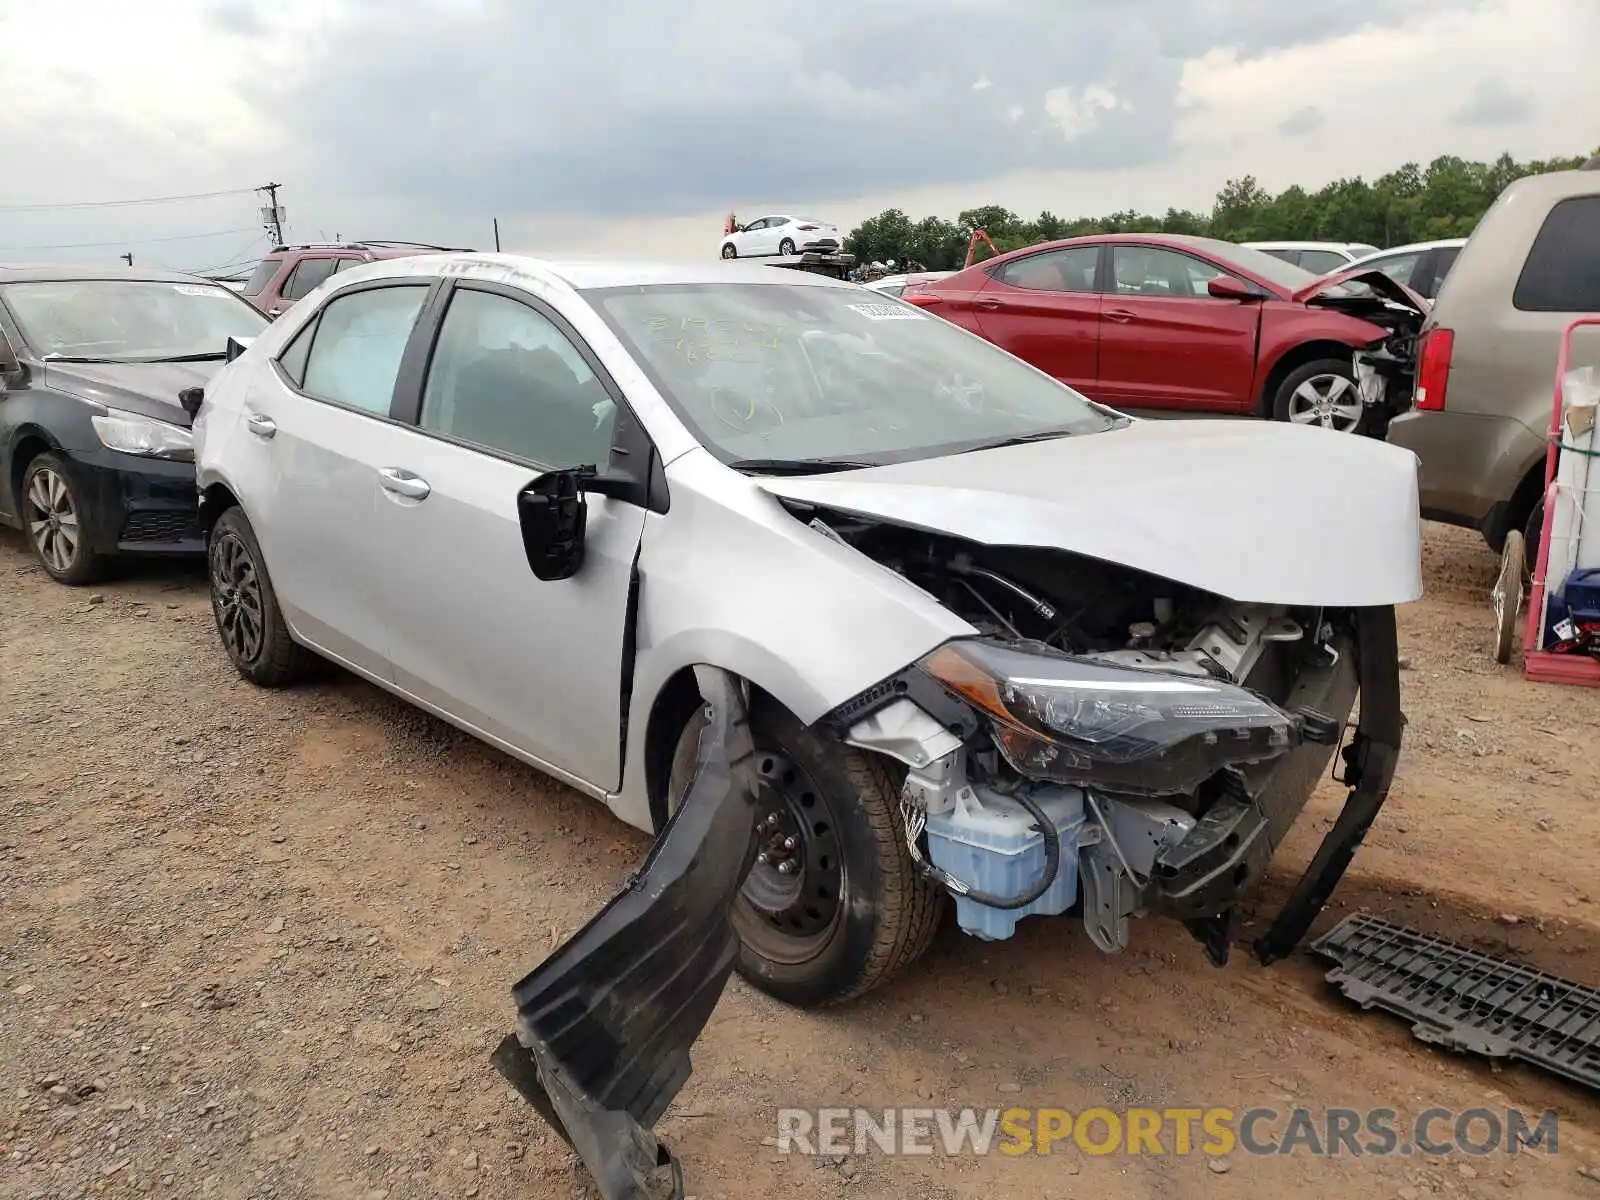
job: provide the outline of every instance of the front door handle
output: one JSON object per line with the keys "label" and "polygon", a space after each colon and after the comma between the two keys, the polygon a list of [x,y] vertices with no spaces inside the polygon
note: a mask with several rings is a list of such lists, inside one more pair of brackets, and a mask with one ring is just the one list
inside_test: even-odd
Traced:
{"label": "front door handle", "polygon": [[1003,301],[997,299],[989,298],[975,301],[975,307],[987,311],[995,311],[1000,309],[1005,306]]}
{"label": "front door handle", "polygon": [[276,423],[269,417],[255,413],[248,413],[245,418],[245,423],[250,432],[264,439],[271,439],[276,434]]}
{"label": "front door handle", "polygon": [[381,468],[379,472],[381,479],[381,486],[387,491],[406,498],[421,501],[431,493],[431,488],[427,481],[411,472],[396,468]]}
{"label": "front door handle", "polygon": [[1136,314],[1128,310],[1117,309],[1104,312],[1105,318],[1118,323],[1126,323],[1135,319]]}

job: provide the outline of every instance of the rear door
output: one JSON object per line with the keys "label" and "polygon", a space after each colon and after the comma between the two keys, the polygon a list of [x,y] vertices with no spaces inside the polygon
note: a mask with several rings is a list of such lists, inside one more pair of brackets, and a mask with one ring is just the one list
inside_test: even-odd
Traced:
{"label": "rear door", "polygon": [[1159,409],[1228,412],[1254,411],[1252,390],[1261,305],[1211,297],[1206,287],[1211,279],[1227,273],[1217,265],[1172,248],[1127,243],[1111,244],[1110,284],[1101,312],[1097,400],[1117,406]]}
{"label": "rear door", "polygon": [[1007,261],[993,271],[980,291],[969,299],[973,321],[978,331],[989,340],[1076,389],[1097,398],[1102,298],[1095,288],[1103,248],[1096,243],[1045,251]]}
{"label": "rear door", "polygon": [[261,543],[279,599],[294,630],[328,654],[382,679],[390,678],[386,599],[393,585],[392,566],[380,546],[375,525],[382,467],[401,428],[390,416],[402,359],[433,282],[401,279],[361,286],[335,296],[281,351],[270,374],[257,381],[244,400],[237,452],[229,451],[234,485]]}
{"label": "rear door", "polygon": [[[462,280],[449,297],[416,406],[415,426],[385,449],[375,539],[388,566],[386,603],[394,615],[395,683],[405,691],[493,741],[579,783],[610,791],[620,786],[622,660],[633,569],[645,518],[644,508],[620,499],[589,495],[583,567],[567,581],[540,581],[530,570],[521,537],[516,497],[547,469],[609,464],[619,427],[633,428],[616,386],[569,325],[551,308],[516,289]],[[629,450],[635,463],[648,459],[648,444]]]}

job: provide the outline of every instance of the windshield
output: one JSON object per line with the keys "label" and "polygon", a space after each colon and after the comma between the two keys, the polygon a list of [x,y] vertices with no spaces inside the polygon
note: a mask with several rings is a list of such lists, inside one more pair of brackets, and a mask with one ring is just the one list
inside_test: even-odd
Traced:
{"label": "windshield", "polygon": [[4,298],[29,345],[45,356],[115,361],[149,361],[205,355],[223,358],[229,337],[254,338],[266,325],[268,320],[232,291],[216,285],[130,280],[69,280],[12,283],[4,286]]}
{"label": "windshield", "polygon": [[871,465],[932,457],[1014,438],[1091,433],[1109,429],[1122,418],[972,334],[910,305],[854,286],[719,283],[602,289],[587,294],[678,414],[706,447],[725,462],[831,460]]}

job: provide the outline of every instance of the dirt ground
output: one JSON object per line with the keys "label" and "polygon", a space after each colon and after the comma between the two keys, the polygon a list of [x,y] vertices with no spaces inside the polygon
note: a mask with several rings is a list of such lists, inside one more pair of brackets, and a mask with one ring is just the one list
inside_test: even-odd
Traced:
{"label": "dirt ground", "polygon": [[[0,533],[0,1188],[5,1197],[573,1197],[587,1194],[582,1168],[491,1070],[487,1054],[512,1021],[508,986],[596,910],[644,855],[646,840],[579,796],[346,675],[275,694],[239,682],[217,645],[198,569],[157,567],[89,592],[54,586],[11,534]],[[1012,941],[985,945],[948,928],[911,976],[849,1008],[813,1014],[788,1010],[734,980],[695,1052],[693,1077],[658,1129],[686,1165],[689,1193],[703,1200],[759,1196],[978,1197],[1587,1197],[1600,1200],[1600,1107],[1595,1097],[1527,1068],[1490,1069],[1419,1045],[1402,1022],[1349,1007],[1304,957],[1264,970],[1242,955],[1218,972],[1177,926],[1142,921],[1126,954],[1097,954],[1075,920],[1027,921]],[[1473,534],[1429,526],[1425,546],[1428,597],[1401,612],[1409,740],[1392,797],[1321,927],[1358,907],[1600,984],[1600,692],[1534,685],[1491,661],[1487,595],[1496,563]],[[1014,1106],[1156,1106],[1559,1109],[1560,1152],[1474,1159],[1148,1156],[853,1157],[843,1162],[776,1152],[778,1107]],[[1291,879],[1343,797],[1326,783],[1274,869],[1262,903]]]}

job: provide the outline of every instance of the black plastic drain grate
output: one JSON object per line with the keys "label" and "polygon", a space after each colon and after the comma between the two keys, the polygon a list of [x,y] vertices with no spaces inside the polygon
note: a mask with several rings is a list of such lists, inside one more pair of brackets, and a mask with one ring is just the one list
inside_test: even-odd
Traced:
{"label": "black plastic drain grate", "polygon": [[1364,1008],[1380,1008],[1411,1020],[1417,1039],[1467,1053],[1530,1063],[1600,1091],[1600,991],[1499,958],[1489,956],[1378,918],[1357,914],[1343,921],[1311,946],[1311,952],[1338,964],[1325,977]]}

